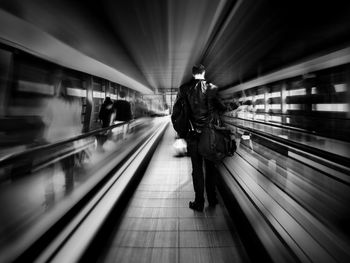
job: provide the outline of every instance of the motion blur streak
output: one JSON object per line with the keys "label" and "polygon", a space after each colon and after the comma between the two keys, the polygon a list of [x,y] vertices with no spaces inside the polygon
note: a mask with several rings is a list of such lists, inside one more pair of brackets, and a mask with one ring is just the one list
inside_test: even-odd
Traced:
{"label": "motion blur streak", "polygon": [[[216,0],[204,1],[200,0],[190,1],[185,0],[175,1],[159,1],[151,0],[146,2],[142,2],[135,0],[131,0],[126,4],[113,1],[104,1],[106,10],[120,39],[133,57],[135,64],[139,65],[140,69],[150,84],[155,87],[176,87],[183,81],[193,63],[198,63],[197,59],[204,52],[209,39],[214,34],[219,21],[222,19],[224,8],[232,1],[222,0]],[[143,53],[144,48],[140,48],[140,42],[148,50],[152,50],[155,52]],[[115,10],[123,14],[128,14],[128,16],[120,15],[122,16],[115,15]],[[125,24],[130,25],[125,28]],[[134,28],[133,32],[129,28]],[[161,43],[165,41],[168,43]]]}

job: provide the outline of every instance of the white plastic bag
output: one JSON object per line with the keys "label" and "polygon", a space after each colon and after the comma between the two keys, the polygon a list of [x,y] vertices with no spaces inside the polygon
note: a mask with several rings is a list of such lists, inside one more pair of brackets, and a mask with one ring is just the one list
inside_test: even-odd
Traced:
{"label": "white plastic bag", "polygon": [[175,156],[183,156],[187,154],[187,144],[185,140],[180,138],[179,138],[177,139],[176,139],[173,145],[173,146],[175,150]]}

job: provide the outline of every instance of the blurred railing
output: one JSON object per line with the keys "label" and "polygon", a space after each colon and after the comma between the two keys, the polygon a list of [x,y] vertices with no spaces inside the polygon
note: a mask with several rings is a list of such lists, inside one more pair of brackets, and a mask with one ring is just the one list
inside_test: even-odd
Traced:
{"label": "blurred railing", "polygon": [[[0,169],[9,165],[14,165],[24,159],[33,158],[34,156],[43,155],[56,150],[62,146],[66,146],[67,145],[84,139],[93,137],[98,136],[115,128],[126,124],[122,122],[120,123],[111,125],[110,127],[98,129],[93,131],[89,132],[67,139],[53,143],[35,147],[25,150],[22,152],[12,154],[3,158],[0,162]],[[60,152],[59,156],[54,156],[50,155],[51,158],[59,158],[55,160],[57,161],[75,153],[80,151],[89,146],[91,142],[84,145],[82,145],[76,149],[72,150],[70,146],[68,151]],[[46,163],[50,161],[50,157],[49,159],[47,155],[46,157],[34,166],[32,167],[35,169],[37,165],[41,165],[46,162]]]}
{"label": "blurred railing", "polygon": [[[311,154],[317,157],[321,157],[326,160],[334,162],[335,164],[339,164],[339,170],[343,166],[347,168],[350,168],[350,143],[317,135],[309,131],[280,124],[273,124],[269,123],[224,116],[223,119],[226,124],[233,126],[242,131],[264,138],[283,144],[279,147],[282,149],[284,145],[289,147],[287,150],[295,152],[301,150],[305,153]],[[307,157],[313,159],[312,155]],[[324,162],[321,159],[317,161]],[[346,170],[350,173],[350,169]]]}
{"label": "blurred railing", "polygon": [[350,218],[350,210],[348,206],[350,199],[350,166],[347,142],[334,140],[315,135],[283,125],[272,125],[234,118],[227,116],[223,118],[227,126],[236,133],[239,147],[236,154],[231,158],[226,158],[220,166],[222,187],[226,189],[226,204],[237,202],[242,212],[249,222],[258,238],[265,247],[273,261],[278,262],[348,262],[350,258],[350,230],[347,223]]}
{"label": "blurred railing", "polygon": [[58,229],[71,221],[71,217],[79,212],[85,203],[95,195],[98,190],[106,183],[115,170],[125,162],[152,133],[169,120],[162,118],[142,118],[131,121],[115,124],[107,128],[100,129],[51,144],[37,147],[5,157],[0,162],[0,208],[2,212],[0,216],[0,262],[12,262],[15,257],[28,258],[33,257],[31,253],[44,243],[46,238],[53,238],[57,233]]}

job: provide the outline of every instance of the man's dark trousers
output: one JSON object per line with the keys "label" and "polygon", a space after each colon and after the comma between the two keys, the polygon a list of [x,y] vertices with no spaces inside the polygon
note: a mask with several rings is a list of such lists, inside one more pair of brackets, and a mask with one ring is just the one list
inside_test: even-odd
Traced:
{"label": "man's dark trousers", "polygon": [[[195,202],[199,204],[204,204],[204,183],[205,185],[206,191],[209,204],[216,201],[216,193],[215,189],[217,172],[214,163],[210,161],[205,159],[199,154],[198,150],[199,134],[196,134],[191,136],[191,137],[187,139],[188,148],[188,152],[191,158],[192,166],[192,173],[193,183],[195,194]],[[203,169],[203,161],[204,165],[205,175]]]}

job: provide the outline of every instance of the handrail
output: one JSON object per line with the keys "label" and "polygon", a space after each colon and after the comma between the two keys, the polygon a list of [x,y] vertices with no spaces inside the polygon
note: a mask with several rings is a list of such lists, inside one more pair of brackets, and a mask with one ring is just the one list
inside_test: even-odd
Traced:
{"label": "handrail", "polygon": [[[264,125],[276,127],[280,128],[304,133],[309,134],[316,136],[332,139],[336,140],[340,140],[339,139],[324,135],[324,134],[317,133],[316,131],[310,131],[302,128],[294,127],[289,125],[273,123],[268,122],[264,121],[255,120],[247,119],[239,117],[235,117],[227,115],[222,115],[227,118],[236,119],[244,121],[246,121],[254,123],[258,123]],[[282,114],[278,116],[291,116],[293,115],[287,114]]]}
{"label": "handrail", "polygon": [[287,125],[281,124],[273,123],[262,121],[247,119],[239,117],[235,117],[226,115],[223,115],[224,117],[234,119],[256,123],[262,124],[264,125],[276,127],[286,129],[295,131],[300,132],[311,134],[313,135],[325,137],[326,136],[318,135],[315,132],[300,128]]}
{"label": "handrail", "polygon": [[[277,142],[287,146],[291,147],[295,149],[300,150],[313,155],[321,157],[325,159],[341,165],[348,168],[350,167],[350,158],[338,155],[319,149],[303,144],[286,139],[260,131],[251,128],[245,127],[240,125],[227,122],[229,124],[241,129],[246,130],[257,135],[268,139],[271,140],[277,141]],[[289,150],[293,151],[293,149]],[[339,166],[338,169],[340,168]]]}
{"label": "handrail", "polygon": [[[227,188],[227,193],[224,199],[225,203],[232,203],[232,199],[237,201],[241,210],[250,223],[261,243],[264,245],[274,262],[348,262],[349,254],[349,246],[346,237],[342,235],[341,231],[336,231],[308,208],[314,203],[295,199],[294,195],[298,195],[297,187],[281,187],[270,178],[275,176],[265,176],[265,172],[255,166],[238,153],[234,156],[234,160],[227,160],[223,162],[219,168],[222,182]],[[311,186],[314,187],[313,182],[307,181]],[[315,181],[320,178],[313,177]],[[292,182],[296,182],[292,179],[288,178]],[[331,222],[337,224],[335,220]],[[307,191],[306,188],[301,191]]]}
{"label": "handrail", "polygon": [[[61,247],[61,242],[65,243],[70,237],[72,233],[76,231],[82,221],[84,221],[95,207],[94,201],[99,201],[101,197],[105,195],[105,190],[110,188],[111,185],[117,185],[119,189],[124,190],[124,183],[113,183],[122,178],[117,178],[116,174],[122,171],[124,166],[132,166],[140,169],[140,163],[133,158],[139,152],[145,149],[144,145],[150,142],[151,138],[155,138],[156,134],[161,130],[165,131],[168,124],[163,124],[147,130],[128,144],[128,147],[122,147],[117,149],[117,154],[113,154],[103,159],[104,163],[100,165],[95,165],[87,171],[89,179],[81,185],[67,198],[58,203],[55,209],[50,210],[46,216],[40,218],[40,223],[32,226],[16,244],[7,244],[9,249],[3,250],[7,252],[0,255],[0,262],[4,257],[6,262],[20,262],[24,261],[33,262],[41,262],[38,257],[53,256],[52,251],[55,255],[55,250]],[[83,239],[78,244],[86,244],[87,240]],[[112,203],[106,202],[101,203],[109,205]],[[100,213],[99,216],[103,217],[105,215]],[[95,220],[93,226],[97,226]],[[114,195],[119,194],[112,191]],[[48,262],[50,260],[44,260],[43,262]],[[81,251],[75,251],[76,254]]]}
{"label": "handrail", "polygon": [[117,123],[105,128],[102,128],[78,135],[71,138],[62,140],[54,143],[42,145],[28,149],[22,152],[16,153],[12,155],[6,157],[0,161],[0,167],[2,167],[27,156],[37,153],[41,151],[46,150],[53,149],[59,146],[64,145],[68,143],[80,140],[88,137],[93,136],[120,126],[124,125],[124,124],[133,122],[133,119],[132,121],[126,122]]}
{"label": "handrail", "polygon": [[96,193],[86,202],[84,206],[53,240],[48,245],[45,249],[39,252],[40,254],[36,261],[39,262],[78,262],[92,243],[105,223],[108,217],[115,208],[116,204],[120,203],[121,198],[126,192],[125,190],[131,187],[131,183],[136,174],[146,167],[150,157],[157,146],[160,139],[168,126],[169,121],[161,125],[140,145],[136,149],[121,165],[118,169],[112,172],[112,175],[104,185],[98,189]]}

